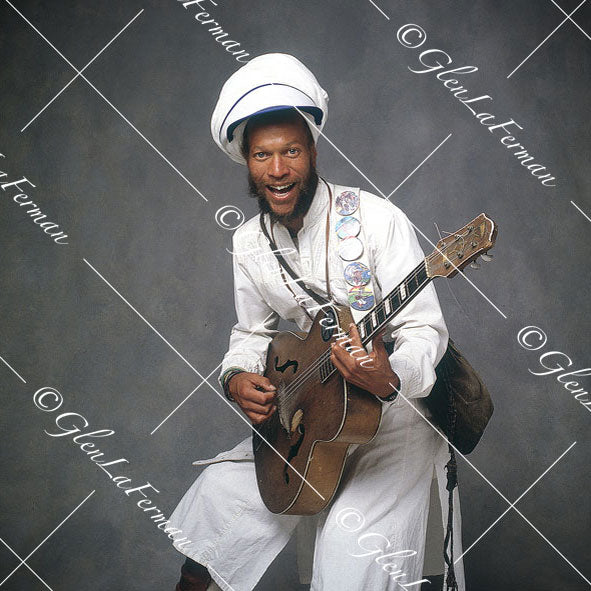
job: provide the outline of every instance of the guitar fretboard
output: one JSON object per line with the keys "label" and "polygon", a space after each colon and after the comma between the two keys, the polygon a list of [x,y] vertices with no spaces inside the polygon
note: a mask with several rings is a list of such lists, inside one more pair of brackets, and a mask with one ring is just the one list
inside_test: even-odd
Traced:
{"label": "guitar fretboard", "polygon": [[[356,324],[363,345],[369,343],[376,334],[429,283],[431,279],[427,273],[425,259],[393,290],[378,304]],[[324,382],[334,374],[337,370],[330,360],[330,351],[318,360],[319,375],[321,382]]]}

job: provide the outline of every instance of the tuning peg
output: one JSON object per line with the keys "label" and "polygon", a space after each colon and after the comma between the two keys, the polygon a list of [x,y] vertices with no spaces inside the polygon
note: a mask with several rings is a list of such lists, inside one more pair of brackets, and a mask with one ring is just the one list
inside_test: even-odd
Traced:
{"label": "tuning peg", "polygon": [[478,260],[475,260],[470,263],[470,267],[477,270],[481,268],[481,265],[476,261]]}
{"label": "tuning peg", "polygon": [[484,253],[481,255],[482,259],[486,262],[490,262],[492,260],[493,256],[488,254],[489,253]]}

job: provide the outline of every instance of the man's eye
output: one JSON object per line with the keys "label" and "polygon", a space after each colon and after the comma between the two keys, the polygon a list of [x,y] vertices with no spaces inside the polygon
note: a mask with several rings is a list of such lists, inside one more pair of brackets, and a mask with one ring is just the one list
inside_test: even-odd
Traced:
{"label": "man's eye", "polygon": [[260,159],[265,157],[265,153],[263,152],[258,152],[254,154],[254,157]]}
{"label": "man's eye", "polygon": [[295,148],[290,148],[288,151],[289,154],[291,155],[295,155],[299,154],[299,149]]}

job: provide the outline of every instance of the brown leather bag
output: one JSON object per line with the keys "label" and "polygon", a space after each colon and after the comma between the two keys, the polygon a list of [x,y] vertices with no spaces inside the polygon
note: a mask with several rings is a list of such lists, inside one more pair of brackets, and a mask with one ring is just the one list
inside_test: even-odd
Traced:
{"label": "brown leather bag", "polygon": [[469,454],[477,445],[492,415],[494,408],[490,394],[487,388],[480,377],[458,349],[450,338],[448,346],[443,357],[435,369],[437,378],[431,392],[425,399],[426,405],[432,414],[435,424],[441,428],[451,443],[463,454]]}

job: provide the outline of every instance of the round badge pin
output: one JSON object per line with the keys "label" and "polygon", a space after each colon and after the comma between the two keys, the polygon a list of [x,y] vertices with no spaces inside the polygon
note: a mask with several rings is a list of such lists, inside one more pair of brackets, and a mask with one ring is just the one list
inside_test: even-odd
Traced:
{"label": "round badge pin", "polygon": [[349,303],[352,308],[359,311],[367,311],[374,307],[375,302],[375,298],[371,289],[366,286],[362,286],[360,287],[353,287],[349,289],[348,296]]}
{"label": "round badge pin", "polygon": [[359,287],[368,284],[371,278],[371,273],[369,268],[361,262],[353,262],[348,264],[344,270],[344,275],[346,282],[355,287]]}
{"label": "round badge pin", "polygon": [[355,193],[351,191],[344,191],[337,196],[336,201],[336,211],[341,215],[349,215],[355,212],[359,206],[359,196]]}
{"label": "round badge pin", "polygon": [[358,219],[351,216],[347,216],[340,219],[335,226],[335,230],[339,238],[344,239],[344,238],[353,237],[357,236],[360,233],[361,225]]}
{"label": "round badge pin", "polygon": [[343,239],[339,245],[339,256],[344,260],[348,261],[352,261],[358,258],[362,255],[363,251],[363,243],[356,237],[350,237]]}

